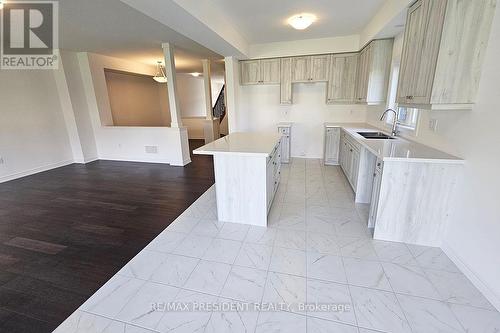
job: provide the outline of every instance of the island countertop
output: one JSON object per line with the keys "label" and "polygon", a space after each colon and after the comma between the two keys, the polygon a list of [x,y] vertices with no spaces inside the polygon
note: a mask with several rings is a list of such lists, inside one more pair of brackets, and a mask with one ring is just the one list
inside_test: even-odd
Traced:
{"label": "island countertop", "polygon": [[366,139],[357,133],[360,132],[386,132],[376,127],[365,123],[325,123],[325,127],[335,127],[344,129],[350,136],[360,144],[378,157],[385,161],[423,162],[434,163],[441,163],[462,164],[466,161],[460,158],[438,150],[434,148],[415,142],[400,137],[390,140]]}
{"label": "island countertop", "polygon": [[231,154],[256,155],[269,156],[280,140],[282,135],[278,133],[263,132],[265,133],[253,132],[235,132],[237,133],[232,133],[212,142],[193,150],[193,154],[202,155]]}

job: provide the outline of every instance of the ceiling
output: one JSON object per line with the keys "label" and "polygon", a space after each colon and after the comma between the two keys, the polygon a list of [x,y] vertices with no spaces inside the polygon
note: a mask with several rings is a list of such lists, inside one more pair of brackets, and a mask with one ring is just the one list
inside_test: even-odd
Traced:
{"label": "ceiling", "polygon": [[60,47],[67,50],[91,52],[154,65],[159,60],[164,60],[161,47],[162,42],[169,42],[175,45],[175,58],[177,71],[182,73],[195,72],[202,72],[201,59],[207,58],[214,60],[212,69],[215,74],[224,68],[221,56],[149,17],[132,8],[118,0],[60,0],[59,4],[60,32]]}
{"label": "ceiling", "polygon": [[[224,0],[211,0],[247,41],[251,44],[308,39],[353,35],[360,33],[386,0],[286,0],[256,0],[246,1]],[[308,29],[300,31],[292,28],[285,23],[290,16],[304,12],[315,14],[318,19]]]}

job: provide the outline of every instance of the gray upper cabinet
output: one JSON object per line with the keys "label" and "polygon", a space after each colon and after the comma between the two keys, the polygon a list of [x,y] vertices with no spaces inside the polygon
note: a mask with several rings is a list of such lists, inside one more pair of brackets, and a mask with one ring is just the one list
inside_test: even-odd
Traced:
{"label": "gray upper cabinet", "polygon": [[281,83],[280,88],[280,104],[292,104],[292,62],[291,58],[281,58],[281,71],[280,75],[281,75],[280,79]]}
{"label": "gray upper cabinet", "polygon": [[431,96],[434,72],[439,51],[439,45],[445,13],[446,0],[433,0],[431,1],[418,1],[411,7],[408,12],[403,51],[398,87],[397,102],[401,104],[429,104]]}
{"label": "gray upper cabinet", "polygon": [[336,54],[330,55],[329,64],[329,69],[327,85],[327,104],[340,103],[351,103],[355,102],[356,88],[356,81],[359,55],[356,53],[351,54]]}
{"label": "gray upper cabinet", "polygon": [[240,62],[240,68],[241,72],[240,74],[241,84],[245,85],[260,84],[280,84],[280,58],[274,58],[272,59],[250,60]]}
{"label": "gray upper cabinet", "polygon": [[385,103],[387,96],[393,47],[393,39],[384,39],[380,40],[375,40],[371,42],[360,52],[357,75],[355,94],[355,98],[357,103],[373,105],[381,104]]}
{"label": "gray upper cabinet", "polygon": [[314,56],[292,57],[292,82],[298,83],[301,82],[316,82],[327,81],[328,71],[328,55],[317,55],[319,56]]}
{"label": "gray upper cabinet", "polygon": [[327,81],[328,77],[328,65],[329,55],[320,55],[318,56],[312,56],[310,57],[311,67],[311,71],[310,75],[311,77],[311,81],[317,81],[315,82],[322,81]]}
{"label": "gray upper cabinet", "polygon": [[489,37],[496,1],[492,0],[418,0],[408,11],[398,87],[397,99],[398,105],[435,109],[470,109],[474,103],[480,78],[483,60]]}
{"label": "gray upper cabinet", "polygon": [[241,70],[241,74],[240,76],[241,80],[241,84],[259,84],[260,82],[260,61],[258,60],[253,60],[249,61],[244,61],[240,62]]}

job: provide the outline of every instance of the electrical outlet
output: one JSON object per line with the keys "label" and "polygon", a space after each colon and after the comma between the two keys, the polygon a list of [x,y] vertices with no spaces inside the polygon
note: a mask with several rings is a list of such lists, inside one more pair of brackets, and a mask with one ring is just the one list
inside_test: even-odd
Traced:
{"label": "electrical outlet", "polygon": [[438,121],[437,119],[430,119],[429,122],[429,129],[434,132],[436,132],[437,131]]}

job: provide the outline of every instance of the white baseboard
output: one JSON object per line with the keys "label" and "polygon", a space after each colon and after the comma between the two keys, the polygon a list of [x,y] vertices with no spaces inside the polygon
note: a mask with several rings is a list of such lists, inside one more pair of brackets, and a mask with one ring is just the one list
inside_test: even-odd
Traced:
{"label": "white baseboard", "polygon": [[71,164],[75,163],[74,162],[73,160],[65,160],[67,161],[62,161],[55,163],[50,164],[27,170],[0,177],[0,183],[6,182],[9,181],[28,176],[38,173],[61,167]]}
{"label": "white baseboard", "polygon": [[139,158],[114,158],[102,157],[97,160],[110,161],[131,162],[150,163],[168,164],[175,165],[170,162],[171,161],[159,160],[150,160]]}
{"label": "white baseboard", "polygon": [[444,242],[441,246],[442,249],[445,253],[469,279],[475,287],[479,289],[483,294],[498,311],[500,311],[500,295],[497,295],[481,278],[477,276],[461,258],[453,249],[448,243]]}

